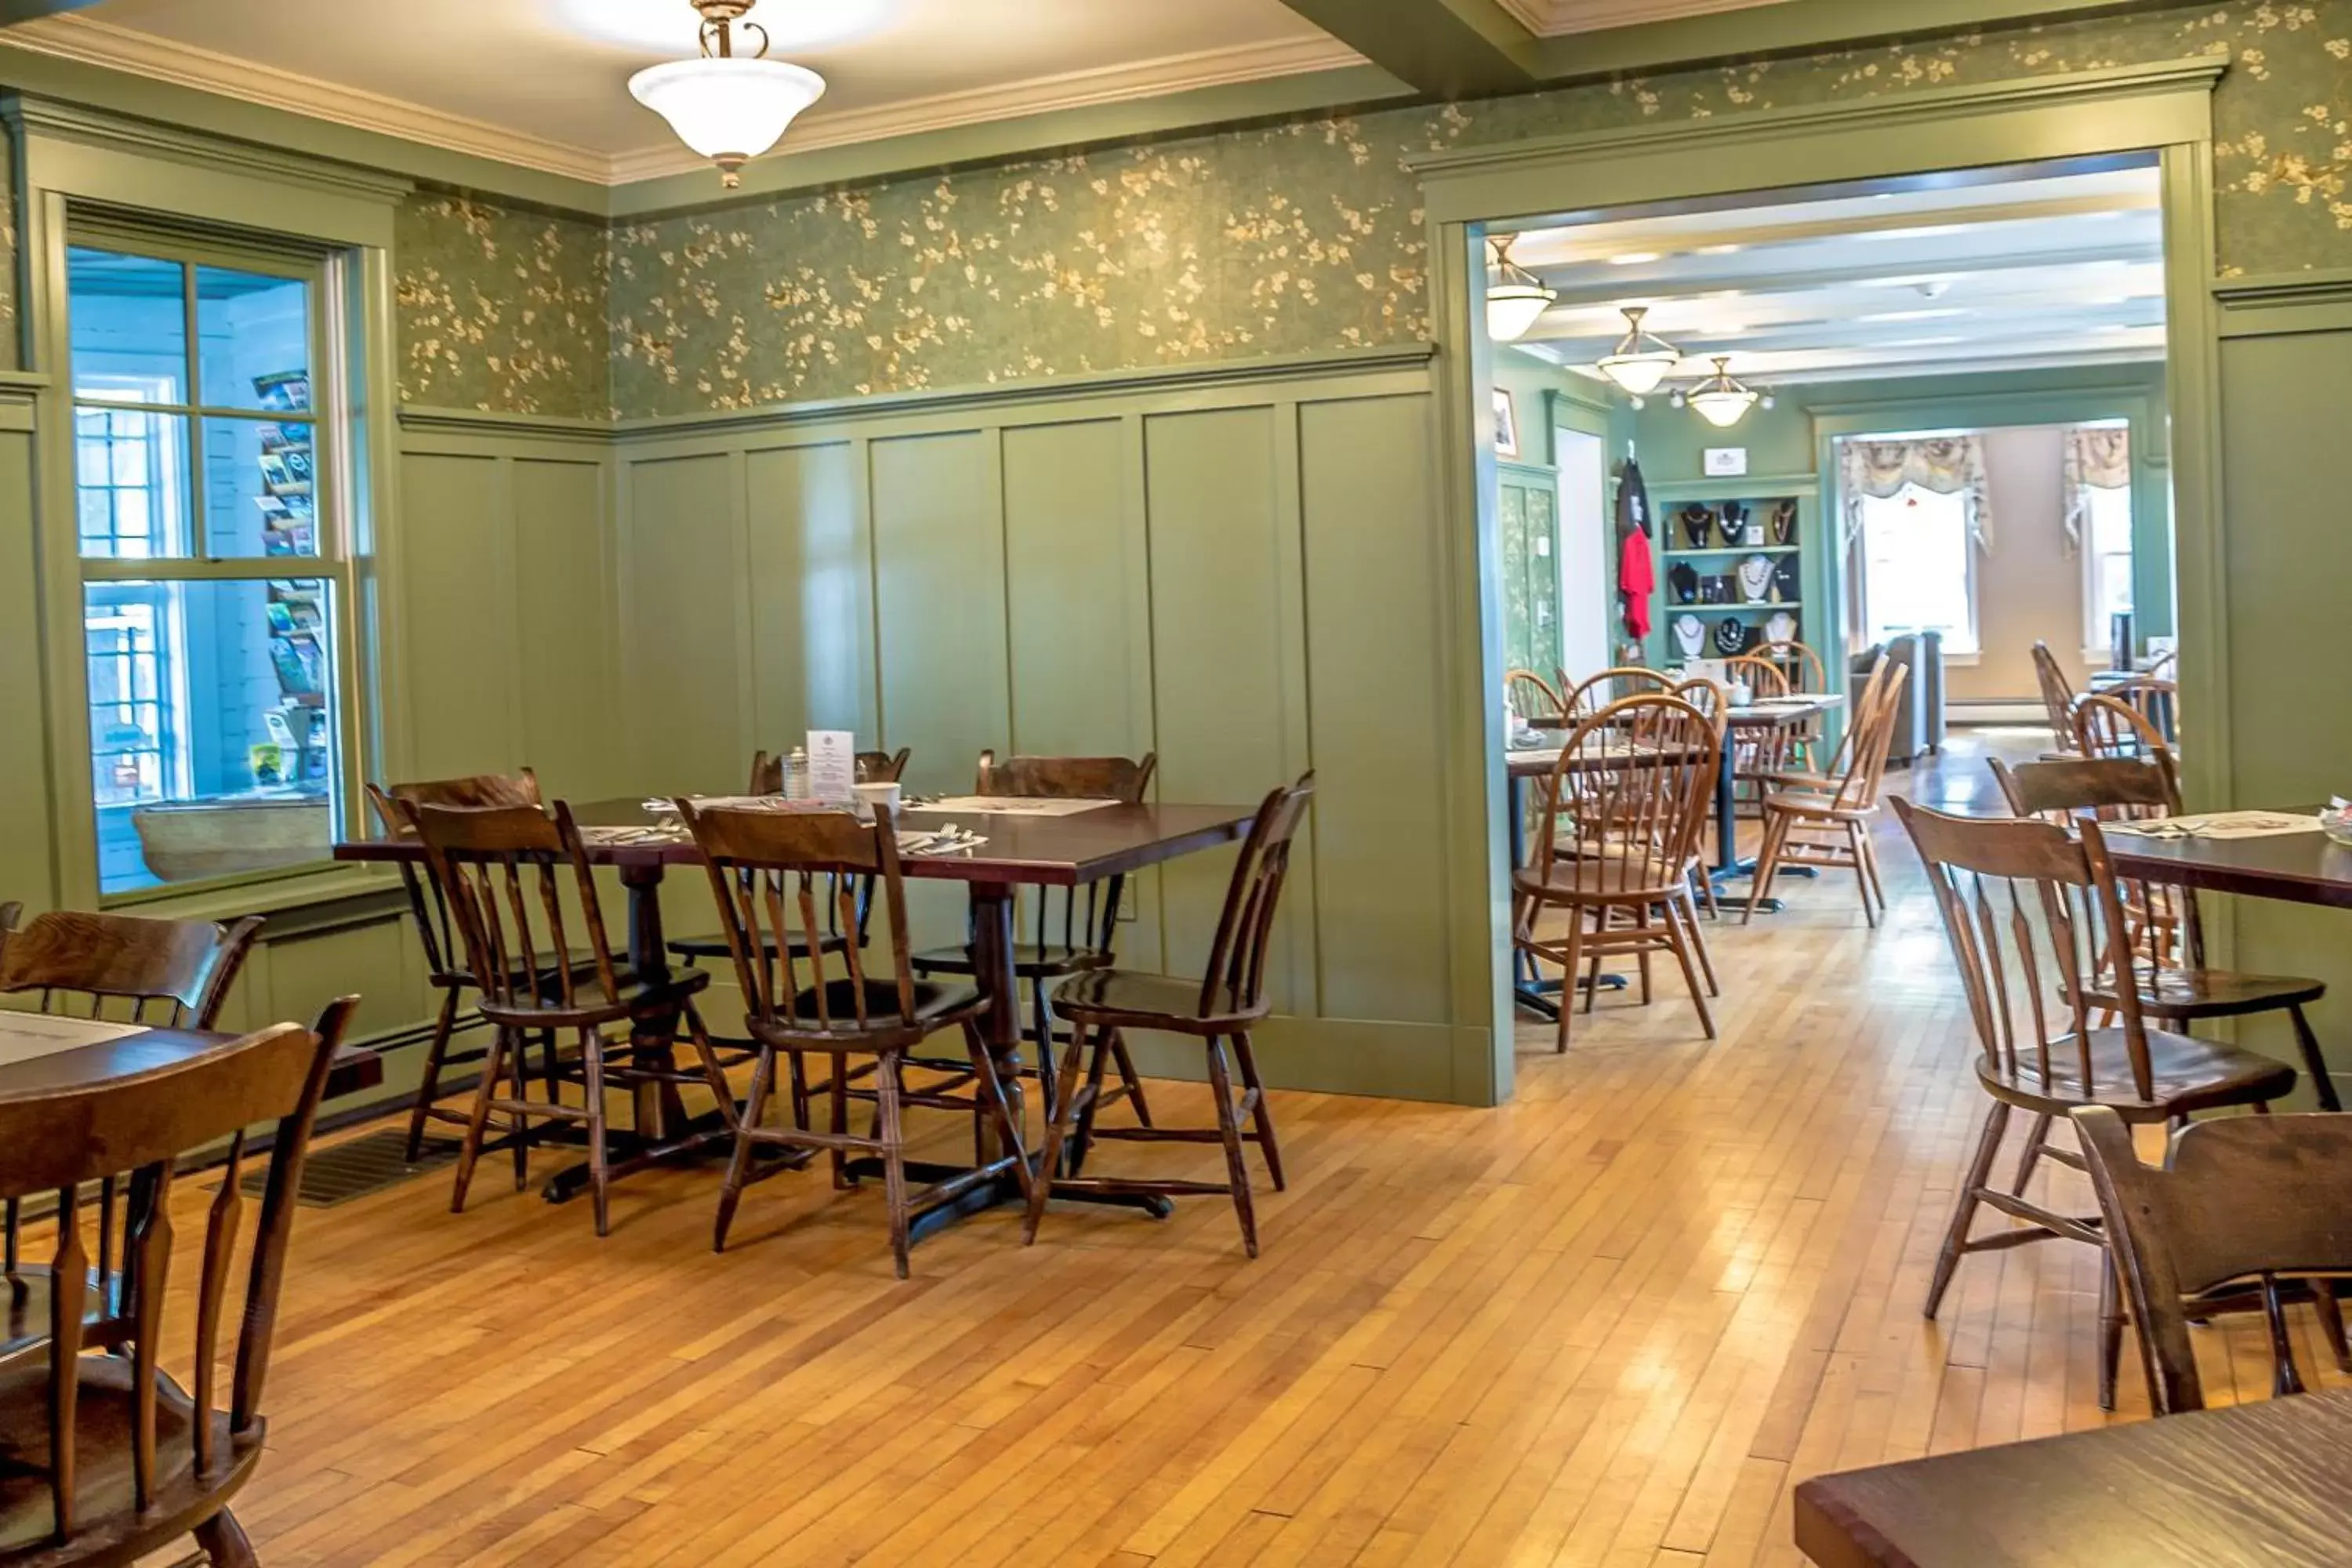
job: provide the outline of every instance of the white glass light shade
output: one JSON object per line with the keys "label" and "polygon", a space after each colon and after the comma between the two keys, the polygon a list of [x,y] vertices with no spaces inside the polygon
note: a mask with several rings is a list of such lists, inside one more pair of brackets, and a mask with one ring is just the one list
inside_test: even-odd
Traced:
{"label": "white glass light shade", "polygon": [[826,83],[815,72],[787,62],[737,56],[702,58],[655,66],[635,74],[629,84],[633,97],[665,118],[686,145],[719,165],[728,185],[734,185],[741,163],[768,151],[782,136],[794,119],[822,96]]}
{"label": "white glass light shade", "polygon": [[1608,356],[1598,363],[1598,369],[1623,390],[1636,397],[1645,396],[1654,391],[1680,362],[1680,354],[1671,351]]}
{"label": "white glass light shade", "polygon": [[1759,400],[1759,394],[1744,389],[1707,389],[1690,395],[1688,404],[1703,417],[1717,428],[1727,428],[1738,423]]}
{"label": "white glass light shade", "polygon": [[1486,318],[1490,339],[1503,342],[1517,342],[1527,334],[1553,302],[1555,292],[1538,284],[1500,283],[1488,288],[1486,301]]}

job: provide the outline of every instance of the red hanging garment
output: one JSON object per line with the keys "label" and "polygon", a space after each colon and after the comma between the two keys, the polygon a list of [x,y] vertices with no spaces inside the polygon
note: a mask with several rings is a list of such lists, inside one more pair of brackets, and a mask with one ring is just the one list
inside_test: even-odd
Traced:
{"label": "red hanging garment", "polygon": [[1628,636],[1636,640],[1646,639],[1652,626],[1652,601],[1655,586],[1654,569],[1648,534],[1637,526],[1627,531],[1622,538],[1618,584],[1622,603],[1622,617]]}

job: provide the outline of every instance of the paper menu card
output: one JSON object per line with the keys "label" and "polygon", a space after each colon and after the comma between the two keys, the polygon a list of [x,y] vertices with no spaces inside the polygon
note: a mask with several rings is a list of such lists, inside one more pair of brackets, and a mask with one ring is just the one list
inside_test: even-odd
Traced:
{"label": "paper menu card", "polygon": [[925,803],[919,809],[930,814],[958,812],[1000,816],[1057,818],[1117,805],[1119,802],[1105,799],[1073,799],[969,795],[948,797]]}
{"label": "paper menu card", "polygon": [[0,1066],[99,1044],[146,1032],[146,1026],[26,1013],[0,1012]]}
{"label": "paper menu card", "polygon": [[2249,810],[2193,815],[2139,822],[2101,824],[2103,833],[2111,836],[2119,834],[2158,838],[2197,837],[2221,840],[2285,836],[2323,831],[2316,816],[2261,810]]}
{"label": "paper menu card", "polygon": [[814,800],[845,804],[856,800],[856,739],[853,731],[810,730],[806,734],[805,749],[809,763],[809,797]]}

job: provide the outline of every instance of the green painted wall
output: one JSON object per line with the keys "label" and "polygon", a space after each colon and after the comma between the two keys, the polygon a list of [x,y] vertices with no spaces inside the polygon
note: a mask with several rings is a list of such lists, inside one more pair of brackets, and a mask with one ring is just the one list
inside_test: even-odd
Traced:
{"label": "green painted wall", "polygon": [[[553,413],[677,414],[1425,339],[1424,237],[1408,155],[1468,144],[2232,50],[2237,62],[2215,96],[2221,261],[2226,274],[2262,274],[2338,266],[2351,251],[2352,0],[2309,4],[2216,4],[1634,78],[1469,104],[1377,111],[877,183],[614,226],[530,216],[440,195],[419,196],[402,216],[403,395],[425,405]],[[609,250],[610,388],[593,345]]]}

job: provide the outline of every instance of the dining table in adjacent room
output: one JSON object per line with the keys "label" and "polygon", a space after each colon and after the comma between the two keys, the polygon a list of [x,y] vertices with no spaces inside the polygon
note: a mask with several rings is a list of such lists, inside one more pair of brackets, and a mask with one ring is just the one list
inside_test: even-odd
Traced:
{"label": "dining table in adjacent room", "polygon": [[[975,979],[992,1005],[982,1019],[982,1030],[1017,1118],[1022,1101],[1019,990],[1013,969],[1015,899],[1021,887],[1082,887],[1241,840],[1255,817],[1256,806],[1105,804],[1075,812],[1008,798],[998,810],[983,810],[960,800],[951,810],[908,805],[896,817],[903,834],[938,834],[952,824],[978,839],[945,852],[907,852],[900,860],[904,879],[962,882],[968,889]],[[633,973],[654,979],[669,972],[660,889],[668,869],[704,867],[702,856],[676,813],[635,797],[571,805],[590,863],[614,868],[628,895],[628,953]],[[672,1084],[641,1086],[636,1105],[636,1154],[686,1158],[726,1146],[717,1116],[689,1121]],[[999,1203],[1024,1201],[1017,1184],[1008,1176],[917,1218],[915,1237]],[[423,861],[423,847],[413,837],[379,834],[338,844],[337,858],[362,862]],[[543,1189],[550,1201],[564,1201],[585,1188],[586,1166],[560,1171]],[[1171,1210],[1166,1199],[1133,1194],[1087,1194],[1085,1200],[1139,1208],[1162,1217]],[[917,1183],[950,1179],[963,1169],[909,1161],[907,1174]]]}
{"label": "dining table in adjacent room", "polygon": [[2317,807],[2303,807],[2274,814],[2305,823],[2295,830],[2249,837],[2221,837],[2183,828],[2168,833],[2158,825],[2108,825],[2104,837],[2116,877],[2234,895],[2318,906],[2352,909],[2352,848],[2335,843],[2317,826]]}
{"label": "dining table in adjacent room", "polygon": [[2352,1391],[2286,1396],[1818,1477],[1799,1484],[1793,1496],[1795,1544],[1819,1568],[2071,1568],[2110,1563],[2136,1568],[2320,1568],[2352,1562]]}

